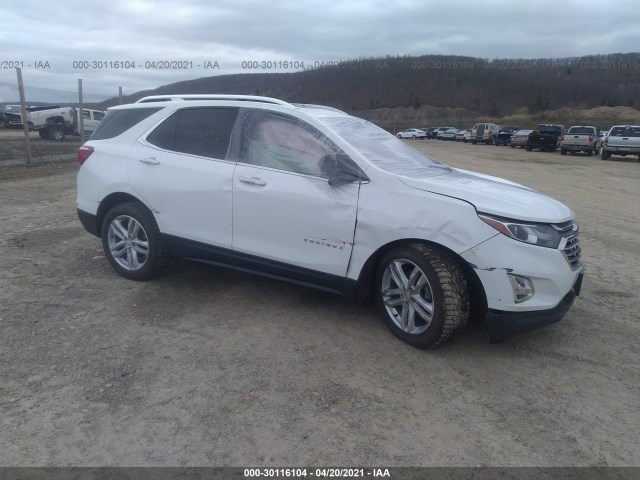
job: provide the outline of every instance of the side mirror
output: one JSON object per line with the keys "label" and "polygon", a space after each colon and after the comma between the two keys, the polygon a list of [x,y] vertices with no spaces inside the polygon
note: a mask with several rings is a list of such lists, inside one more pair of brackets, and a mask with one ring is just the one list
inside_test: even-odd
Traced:
{"label": "side mirror", "polygon": [[327,174],[329,184],[334,186],[348,184],[365,179],[366,177],[357,166],[353,165],[350,159],[343,153],[338,153],[335,158],[327,155],[321,158],[319,164],[320,170]]}

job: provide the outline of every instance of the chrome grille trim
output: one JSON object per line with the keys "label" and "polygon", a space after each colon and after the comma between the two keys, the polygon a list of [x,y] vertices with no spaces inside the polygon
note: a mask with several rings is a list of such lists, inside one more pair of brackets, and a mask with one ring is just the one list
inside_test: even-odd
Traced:
{"label": "chrome grille trim", "polygon": [[579,238],[579,228],[575,221],[570,221],[559,224],[555,224],[551,226],[561,234],[564,239],[560,246],[563,253],[572,270],[577,270],[582,266],[581,259],[581,248]]}

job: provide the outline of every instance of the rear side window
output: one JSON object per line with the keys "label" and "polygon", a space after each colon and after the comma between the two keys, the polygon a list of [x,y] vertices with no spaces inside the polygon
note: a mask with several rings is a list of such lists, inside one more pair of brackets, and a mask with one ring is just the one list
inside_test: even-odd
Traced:
{"label": "rear side window", "polygon": [[609,135],[609,136],[624,137],[640,137],[640,126],[623,126],[621,127],[614,127]]}
{"label": "rear side window", "polygon": [[230,108],[191,108],[178,111],[161,123],[146,139],[151,144],[167,150],[212,158],[224,159],[227,154],[231,135],[238,113],[238,109]]}
{"label": "rear side window", "polygon": [[108,111],[106,115],[102,120],[90,138],[92,140],[100,140],[113,138],[123,133],[146,118],[162,109],[160,108],[140,108],[138,109],[114,110]]}

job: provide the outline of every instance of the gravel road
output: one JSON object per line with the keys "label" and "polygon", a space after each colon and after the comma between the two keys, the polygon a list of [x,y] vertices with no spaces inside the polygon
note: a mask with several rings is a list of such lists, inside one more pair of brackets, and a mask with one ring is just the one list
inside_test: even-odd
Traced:
{"label": "gravel road", "polygon": [[0,466],[248,466],[337,466],[640,466],[640,331],[638,314],[640,283],[640,163],[635,158],[603,161],[596,157],[523,151],[500,147],[426,141],[408,142],[451,166],[497,175],[529,185],[570,205],[578,213],[586,272],[582,295],[562,322],[491,345],[478,323],[452,342],[434,351],[420,351],[400,342],[387,331],[372,305],[266,279],[179,260],[159,279],[141,284],[120,278],[105,261],[99,240],[83,231],[75,214],[75,162],[0,169]]}

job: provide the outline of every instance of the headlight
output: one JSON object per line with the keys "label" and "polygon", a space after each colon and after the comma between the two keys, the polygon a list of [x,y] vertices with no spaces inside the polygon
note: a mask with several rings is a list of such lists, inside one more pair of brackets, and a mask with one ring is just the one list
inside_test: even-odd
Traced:
{"label": "headlight", "polygon": [[491,216],[484,214],[479,214],[480,219],[503,234],[516,240],[535,245],[556,249],[558,248],[563,237],[558,231],[548,224],[524,223],[520,221]]}

